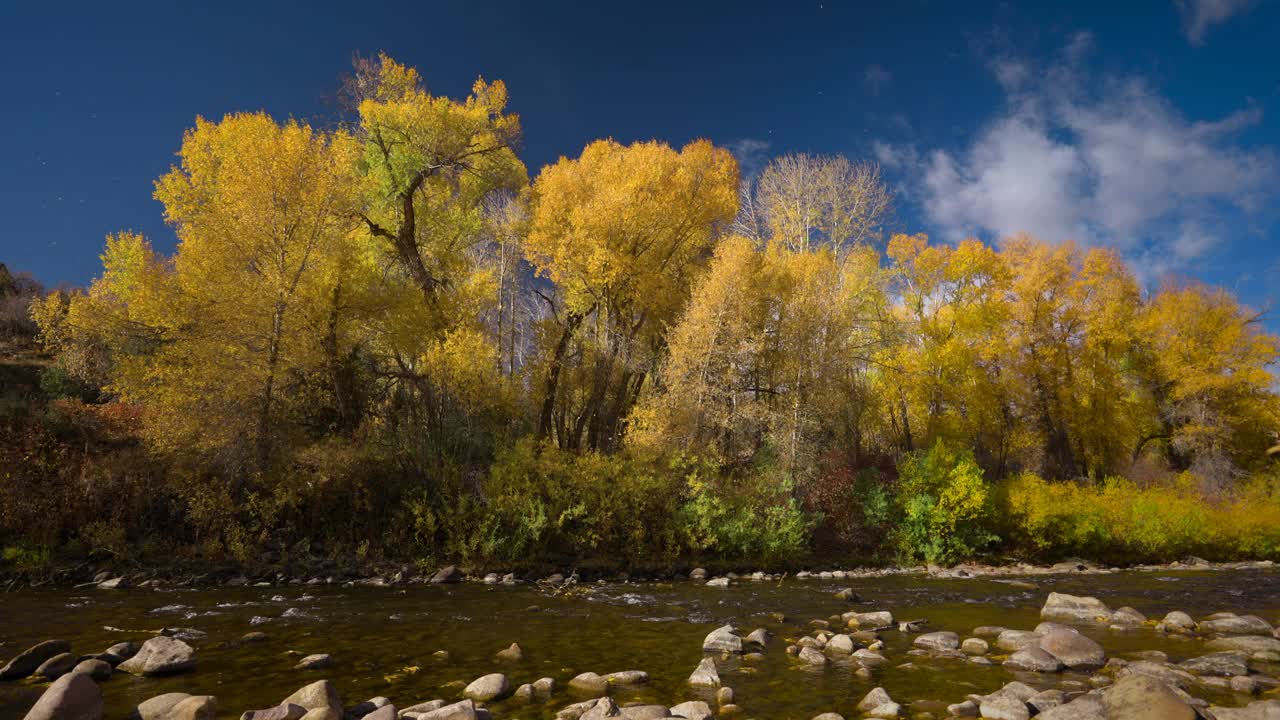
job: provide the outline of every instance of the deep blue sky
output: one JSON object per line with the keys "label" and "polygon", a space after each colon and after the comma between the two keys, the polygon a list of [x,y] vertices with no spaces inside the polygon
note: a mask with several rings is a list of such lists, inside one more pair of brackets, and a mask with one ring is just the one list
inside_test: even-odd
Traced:
{"label": "deep blue sky", "polygon": [[947,239],[974,232],[987,239],[1018,230],[1120,247],[1150,284],[1167,272],[1190,274],[1231,287],[1257,306],[1272,300],[1280,271],[1280,219],[1275,188],[1280,166],[1280,2],[1227,0],[1000,4],[969,2],[616,3],[252,3],[53,3],[13,1],[0,7],[0,58],[6,71],[0,113],[0,260],[50,283],[86,284],[96,273],[104,234],[120,229],[138,229],[167,251],[175,241],[150,193],[195,117],[262,108],[281,118],[331,119],[334,109],[325,102],[355,53],[386,52],[422,71],[432,92],[462,96],[477,75],[506,81],[525,130],[523,157],[532,172],[596,138],[686,140],[702,136],[734,148],[748,166],[789,150],[834,153],[880,160],[899,193],[899,226]]}

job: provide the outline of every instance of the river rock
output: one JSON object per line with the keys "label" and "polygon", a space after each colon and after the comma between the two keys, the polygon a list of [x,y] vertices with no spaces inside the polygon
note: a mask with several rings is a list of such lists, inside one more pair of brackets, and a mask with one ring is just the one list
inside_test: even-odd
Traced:
{"label": "river rock", "polygon": [[831,652],[844,655],[849,655],[854,651],[855,647],[854,641],[849,635],[843,634],[838,634],[831,637],[826,644],[825,648]]}
{"label": "river rock", "polygon": [[497,659],[508,662],[518,662],[523,660],[524,656],[522,648],[516,643],[512,643],[509,647],[502,650],[495,654]]}
{"label": "river rock", "polygon": [[875,611],[873,612],[859,612],[847,613],[844,617],[848,625],[852,628],[866,629],[889,628],[895,626],[893,614],[888,611]]}
{"label": "river rock", "polygon": [[24,720],[101,720],[103,716],[103,697],[97,685],[87,674],[69,673],[61,677],[48,687],[25,716]]}
{"label": "river rock", "polygon": [[1049,709],[1037,715],[1037,720],[1111,720],[1108,716],[1100,694],[1095,691],[1077,697],[1066,703],[1057,707]]}
{"label": "river rock", "polygon": [[914,639],[914,645],[924,648],[934,650],[953,650],[959,647],[960,643],[960,639],[957,633],[948,631],[940,631],[923,634],[918,636]]}
{"label": "river rock", "polygon": [[725,686],[716,691],[716,703],[721,706],[733,704],[734,703],[735,695],[733,688]]}
{"label": "river rock", "polygon": [[730,653],[742,653],[742,638],[737,635],[732,625],[724,625],[714,630],[704,638],[703,651],[717,653],[721,652]]}
{"label": "river rock", "polygon": [[1188,684],[1194,682],[1196,678],[1188,672],[1170,664],[1145,661],[1138,661],[1126,664],[1116,673],[1118,677],[1133,675],[1140,675],[1152,678],[1172,687],[1184,687]]}
{"label": "river rock", "polygon": [[1012,652],[1031,646],[1036,646],[1043,636],[1038,633],[1026,631],[1012,630],[1005,630],[1000,632],[996,640],[996,646],[1004,650]]}
{"label": "river rock", "polygon": [[718,577],[707,581],[705,584],[708,587],[719,587],[726,588],[730,586],[730,578],[726,577]]}
{"label": "river rock", "polygon": [[883,705],[894,702],[889,695],[882,687],[875,687],[865,695],[856,707],[860,711],[866,712]]}
{"label": "river rock", "polygon": [[1189,659],[1179,663],[1179,667],[1198,675],[1225,677],[1243,676],[1248,674],[1248,654],[1238,651],[1220,651]]}
{"label": "river rock", "polygon": [[296,704],[309,711],[321,708],[326,708],[334,710],[340,715],[343,709],[341,697],[336,688],[329,680],[320,680],[300,688],[280,704]]}
{"label": "river rock", "polygon": [[216,720],[218,706],[216,697],[208,695],[201,695],[188,697],[175,704],[164,717],[164,720]]}
{"label": "river rock", "polygon": [[133,657],[117,666],[122,671],[137,675],[150,676],[181,673],[193,670],[195,666],[194,649],[181,640],[166,636],[158,636],[147,640]]}
{"label": "river rock", "polygon": [[1233,636],[1216,638],[1206,642],[1206,647],[1212,650],[1231,650],[1249,653],[1266,652],[1273,652],[1280,653],[1280,639],[1269,636]]}
{"label": "river rock", "polygon": [[485,702],[505,697],[510,693],[511,689],[508,679],[503,673],[491,673],[478,678],[467,685],[463,692],[464,696],[476,702]]}
{"label": "river rock", "polygon": [[827,662],[827,658],[822,652],[815,648],[811,647],[802,647],[797,655],[798,659],[808,664],[815,665],[825,665]]}
{"label": "river rock", "polygon": [[1273,631],[1272,625],[1260,617],[1253,615],[1239,616],[1232,613],[1218,613],[1200,621],[1199,626],[1200,632],[1228,635],[1270,635]]}
{"label": "river rock", "polygon": [[400,710],[400,715],[403,717],[416,716],[437,710],[444,707],[448,704],[446,701],[439,699],[418,703]]}
{"label": "river rock", "polygon": [[972,634],[977,637],[982,638],[997,638],[1001,633],[1006,632],[1008,628],[1001,626],[978,626],[973,629]]}
{"label": "river rock", "polygon": [[578,692],[596,695],[602,695],[607,693],[608,689],[608,681],[601,676],[593,672],[585,672],[576,676],[569,681],[568,685],[570,689]]}
{"label": "river rock", "polygon": [[366,716],[378,709],[391,704],[391,701],[387,698],[382,696],[378,696],[365,701],[349,708],[344,712],[344,716],[351,720],[357,720]]}
{"label": "river rock", "polygon": [[845,718],[838,713],[828,712],[815,716],[810,720],[845,720]]}
{"label": "river rock", "polygon": [[855,602],[859,602],[859,598],[852,588],[843,588],[834,594],[835,599],[843,601]]}
{"label": "river rock", "polygon": [[1062,690],[1056,689],[1048,689],[1036,693],[1025,701],[1028,706],[1037,714],[1042,713],[1048,710],[1066,703],[1066,695]]}
{"label": "river rock", "polygon": [[110,679],[113,673],[113,667],[107,661],[95,658],[90,658],[80,662],[73,668],[72,672],[86,674],[97,681],[104,681]]}
{"label": "river rock", "polygon": [[1112,628],[1124,628],[1135,627],[1143,625],[1147,620],[1146,616],[1137,610],[1129,606],[1125,606],[1113,611],[1111,618]]}
{"label": "river rock", "polygon": [[57,655],[70,652],[70,643],[64,640],[48,640],[33,646],[13,657],[0,671],[0,680],[12,680],[24,678],[30,675],[47,660]]}
{"label": "river rock", "polygon": [[432,584],[457,583],[463,581],[464,575],[460,569],[453,565],[443,567],[439,570],[428,580]]}
{"label": "river rock", "polygon": [[979,706],[981,716],[990,720],[1029,720],[1030,712],[1026,703],[1022,700],[1009,693],[997,692],[982,699]]}
{"label": "river rock", "polygon": [[709,720],[712,716],[712,712],[707,702],[700,701],[687,701],[671,707],[670,712],[672,717],[686,718],[686,720]]}
{"label": "river rock", "polygon": [[1015,652],[1004,661],[1003,665],[1011,669],[1045,673],[1062,671],[1063,665],[1057,658],[1038,646],[1029,646]]}
{"label": "river rock", "polygon": [[363,716],[364,720],[397,720],[398,714],[396,707],[391,704],[387,704],[376,709],[367,715]]}
{"label": "river rock", "polygon": [[756,645],[762,647],[767,645],[772,638],[771,634],[763,628],[756,628],[744,638],[744,642]]}
{"label": "river rock", "polygon": [[129,716],[130,720],[163,720],[172,708],[182,701],[194,696],[187,693],[174,692],[155,696],[139,704]]}
{"label": "river rock", "polygon": [[604,676],[605,680],[611,685],[620,685],[625,686],[645,684],[649,682],[650,677],[647,672],[638,670],[629,670],[610,673]]}
{"label": "river rock", "polygon": [[476,720],[477,716],[473,701],[468,699],[419,714],[416,720]]}
{"label": "river rock", "polygon": [[[259,710],[249,711],[242,714],[240,720],[299,720],[310,712],[301,706],[293,703],[282,703],[279,705]],[[170,714],[166,713],[162,720],[168,720]],[[324,710],[329,711],[326,707]]]}
{"label": "river rock", "polygon": [[50,681],[54,680],[71,671],[77,665],[77,657],[69,652],[56,655],[46,660],[36,669],[35,674],[44,678]]}
{"label": "river rock", "polygon": [[705,568],[697,567],[690,572],[689,577],[691,580],[700,581],[707,580],[708,572]]}
{"label": "river rock", "polygon": [[612,699],[606,696],[598,699],[595,704],[580,716],[581,720],[602,720],[605,718],[609,718],[621,716],[621,710]]}
{"label": "river rock", "polygon": [[670,717],[670,710],[666,706],[653,704],[647,705],[639,705],[625,706],[620,708],[621,714],[627,720],[659,720]]}
{"label": "river rock", "polygon": [[959,647],[964,653],[975,656],[984,655],[989,652],[989,644],[986,640],[976,637],[965,638]]}
{"label": "river rock", "polygon": [[550,677],[542,677],[532,683],[533,688],[538,694],[545,695],[549,695],[553,693],[556,686],[556,683],[554,679]]}
{"label": "river rock", "polygon": [[979,716],[979,708],[978,704],[971,700],[966,700],[962,702],[953,704],[947,706],[948,715],[952,717],[959,717],[963,718]]}
{"label": "river rock", "polygon": [[532,684],[526,683],[516,687],[512,695],[516,701],[527,703],[534,701],[537,694]]}
{"label": "river rock", "polygon": [[1130,720],[1196,720],[1197,713],[1174,689],[1154,678],[1145,675],[1133,674],[1119,679],[1102,693],[1102,700],[1109,717]]}
{"label": "river rock", "polygon": [[1112,615],[1111,611],[1106,605],[1096,598],[1085,596],[1077,596],[1061,593],[1051,592],[1041,610],[1042,619],[1082,623],[1108,623]]}
{"label": "river rock", "polygon": [[868,648],[863,648],[855,651],[850,657],[864,667],[873,667],[886,664],[888,660],[885,656],[875,651]]}
{"label": "river rock", "polygon": [[1071,629],[1061,628],[1046,633],[1039,643],[1039,647],[1050,654],[1068,668],[1075,670],[1087,670],[1100,668],[1106,663],[1106,657],[1103,648],[1095,641]]}
{"label": "river rock", "polygon": [[688,684],[697,687],[720,687],[721,683],[717,668],[711,657],[704,657],[698,666],[688,679]]}
{"label": "river rock", "polygon": [[1158,625],[1158,629],[1168,632],[1183,633],[1193,632],[1196,628],[1196,624],[1189,614],[1181,611],[1170,611]]}
{"label": "river rock", "polygon": [[131,658],[136,655],[141,646],[139,643],[131,641],[126,641],[114,644],[101,653],[101,659],[105,660],[114,666]]}
{"label": "river rock", "polygon": [[116,576],[97,583],[96,587],[99,589],[109,590],[120,589],[124,589],[128,587],[128,581],[122,576]]}
{"label": "river rock", "polygon": [[294,667],[294,669],[305,670],[310,670],[321,669],[329,667],[333,664],[333,660],[330,654],[314,654],[303,657]]}
{"label": "river rock", "polygon": [[1280,698],[1251,702],[1248,706],[1237,708],[1230,707],[1210,706],[1209,711],[1216,720],[1280,720]]}

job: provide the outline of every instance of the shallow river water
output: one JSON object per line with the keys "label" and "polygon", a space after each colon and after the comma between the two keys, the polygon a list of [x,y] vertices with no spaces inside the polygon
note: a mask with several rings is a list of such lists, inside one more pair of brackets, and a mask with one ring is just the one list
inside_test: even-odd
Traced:
{"label": "shallow river water", "polygon": [[[742,718],[808,718],[828,710],[857,718],[854,706],[872,687],[881,686],[909,711],[916,700],[959,702],[969,693],[993,691],[1015,678],[1042,689],[1083,676],[1026,674],[961,662],[934,662],[906,656],[912,636],[893,631],[883,633],[889,665],[877,668],[869,681],[854,676],[854,666],[838,662],[808,668],[783,652],[788,640],[810,632],[809,621],[852,610],[891,610],[898,620],[928,618],[930,630],[953,630],[965,638],[976,625],[997,625],[1029,630],[1039,622],[1039,610],[1050,591],[1097,596],[1113,608],[1129,604],[1156,621],[1175,608],[1199,618],[1217,611],[1256,614],[1273,623],[1280,621],[1280,570],[1123,572],[1110,574],[1010,578],[944,579],[913,575],[836,580],[741,581],[726,589],[685,582],[592,585],[588,596],[557,596],[536,586],[432,585],[380,588],[301,586],[211,589],[41,590],[0,594],[0,658],[7,658],[43,639],[68,639],[78,655],[98,652],[121,640],[143,640],[164,626],[194,628],[208,634],[197,643],[196,671],[172,677],[138,678],[118,672],[103,685],[107,718],[124,718],[144,699],[170,691],[216,695],[221,717],[236,718],[242,711],[273,706],[298,688],[321,677],[335,681],[347,705],[384,695],[401,708],[435,698],[458,699],[464,684],[489,672],[506,672],[514,686],[550,675],[560,684],[552,701],[528,706],[512,699],[489,704],[494,718],[549,718],[576,697],[564,685],[578,672],[648,671],[650,684],[615,696],[620,704],[634,700],[670,705],[697,698],[714,702],[714,692],[691,689],[685,681],[701,660],[703,636],[719,625],[732,622],[743,634],[762,626],[777,636],[760,665],[720,664],[722,683],[734,688]],[[1170,639],[1147,628],[1126,632],[1087,630],[1113,656],[1158,648],[1175,661],[1206,653],[1202,641]],[[21,718],[47,685],[29,680],[0,684],[0,718]],[[335,664],[324,670],[293,670],[299,654],[331,653]],[[500,663],[493,655],[513,642],[521,644],[526,658],[518,663]],[[1243,705],[1249,697],[1196,692],[1218,704]],[[237,639],[255,629],[270,635],[266,642],[242,644]],[[839,601],[832,594],[844,587],[852,587],[862,602]],[[1015,578],[1035,585],[1035,589],[1008,583]]]}

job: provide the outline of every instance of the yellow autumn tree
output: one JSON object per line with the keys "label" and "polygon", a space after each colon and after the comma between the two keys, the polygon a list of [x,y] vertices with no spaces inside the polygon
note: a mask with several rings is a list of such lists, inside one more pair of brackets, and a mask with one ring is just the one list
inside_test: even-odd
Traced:
{"label": "yellow autumn tree", "polygon": [[706,141],[694,141],[678,151],[660,142],[641,142],[626,146],[607,139],[589,144],[578,159],[563,159],[542,171],[532,188],[525,255],[540,275],[555,284],[555,295],[544,294],[551,318],[546,329],[540,387],[539,433],[566,447],[616,448],[624,419],[650,377],[666,346],[666,328],[684,309],[691,283],[701,272],[718,229],[732,218],[736,209],[737,164],[730,154]]}

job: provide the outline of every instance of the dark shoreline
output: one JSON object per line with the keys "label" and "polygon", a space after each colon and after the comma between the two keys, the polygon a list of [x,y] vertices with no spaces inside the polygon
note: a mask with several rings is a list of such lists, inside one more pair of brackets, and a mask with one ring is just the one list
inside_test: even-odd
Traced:
{"label": "dark shoreline", "polygon": [[997,565],[970,563],[951,567],[886,565],[853,567],[815,564],[803,569],[772,572],[748,569],[738,564],[679,565],[633,568],[585,563],[574,566],[535,565],[520,569],[501,568],[493,569],[448,565],[430,572],[410,564],[387,562],[357,563],[311,558],[294,562],[274,563],[213,563],[197,561],[158,565],[87,562],[30,569],[0,569],[0,593],[27,589],[188,587],[192,588],[323,585],[384,587],[465,582],[488,584],[619,582],[672,582],[728,579],[733,584],[795,580],[832,580],[873,578],[894,575],[918,575],[939,578],[1003,578],[1131,572],[1263,570],[1280,566],[1273,560],[1214,562],[1197,558],[1154,564],[1111,565],[1085,560],[1070,560],[1047,565],[1018,562]]}

